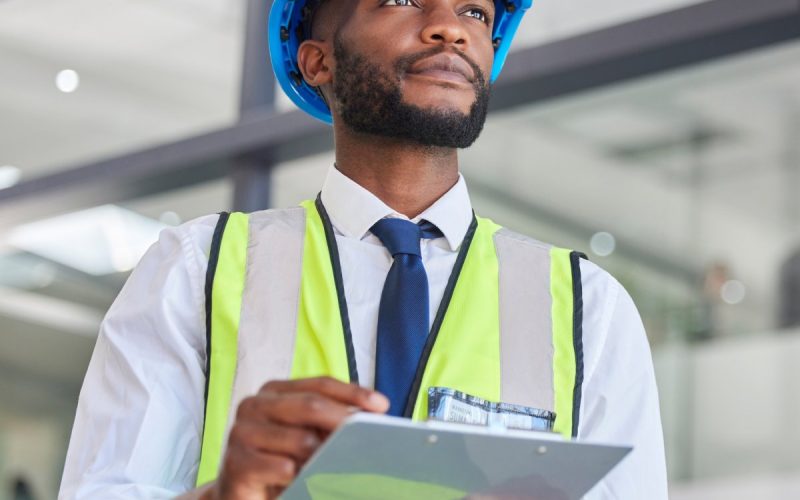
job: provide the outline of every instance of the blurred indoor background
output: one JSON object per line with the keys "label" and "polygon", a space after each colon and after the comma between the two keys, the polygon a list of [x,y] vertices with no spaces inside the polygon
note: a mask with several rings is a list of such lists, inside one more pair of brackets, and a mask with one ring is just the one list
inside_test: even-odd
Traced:
{"label": "blurred indoor background", "polygon": [[[671,491],[673,499],[800,499],[800,232],[800,0],[749,0],[536,0],[495,90],[494,105],[482,138],[461,157],[476,211],[537,238],[584,251],[628,287],[644,318],[653,352],[661,398]],[[138,259],[164,227],[221,210],[293,205],[315,194],[333,157],[326,128],[297,113],[283,96],[272,98],[263,41],[263,0],[0,0],[0,499],[17,499],[13,492],[28,487],[36,499],[55,498],[79,390],[102,317]]]}

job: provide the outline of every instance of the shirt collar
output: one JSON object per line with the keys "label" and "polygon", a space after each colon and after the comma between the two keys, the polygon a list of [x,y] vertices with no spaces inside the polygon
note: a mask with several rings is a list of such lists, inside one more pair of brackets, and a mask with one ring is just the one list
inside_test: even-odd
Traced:
{"label": "shirt collar", "polygon": [[[335,229],[344,236],[361,239],[365,237],[373,224],[384,217],[393,217],[408,218],[396,212],[369,191],[346,176],[332,165],[328,171],[321,193],[322,201]],[[460,174],[457,183],[431,206],[411,221],[416,222],[424,219],[436,225],[442,232],[452,251],[456,251],[460,246],[472,221],[473,216],[471,204],[465,181]]]}

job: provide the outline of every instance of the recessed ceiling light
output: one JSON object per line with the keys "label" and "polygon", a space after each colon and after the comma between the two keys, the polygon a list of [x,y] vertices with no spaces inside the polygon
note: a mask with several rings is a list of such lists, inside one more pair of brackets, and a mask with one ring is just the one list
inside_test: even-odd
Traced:
{"label": "recessed ceiling light", "polygon": [[57,74],[56,79],[56,85],[59,90],[65,93],[70,93],[75,91],[78,87],[80,83],[80,78],[77,72],[71,69],[64,69]]}
{"label": "recessed ceiling light", "polygon": [[8,165],[0,166],[0,189],[7,188],[14,185],[18,183],[21,177],[21,172],[19,168],[14,166]]}

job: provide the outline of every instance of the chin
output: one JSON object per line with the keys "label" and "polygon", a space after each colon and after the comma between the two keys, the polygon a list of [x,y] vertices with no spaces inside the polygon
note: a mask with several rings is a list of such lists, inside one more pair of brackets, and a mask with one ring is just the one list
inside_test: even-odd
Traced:
{"label": "chin", "polygon": [[457,113],[464,116],[468,115],[474,102],[474,98],[469,102],[459,101],[461,100],[447,99],[440,98],[438,99],[426,99],[421,101],[403,100],[403,103],[409,105],[416,107],[426,112],[435,113]]}

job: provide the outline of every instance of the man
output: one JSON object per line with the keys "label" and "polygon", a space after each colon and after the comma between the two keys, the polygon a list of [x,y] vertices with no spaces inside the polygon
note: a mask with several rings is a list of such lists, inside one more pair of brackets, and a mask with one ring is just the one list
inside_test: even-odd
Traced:
{"label": "man", "polygon": [[435,416],[426,399],[469,396],[513,405],[528,416],[526,425],[580,438],[632,445],[635,451],[590,494],[596,499],[666,499],[665,469],[657,396],[648,345],[634,303],[615,280],[575,252],[552,248],[473,216],[464,180],[458,173],[457,149],[469,146],[478,137],[486,115],[490,81],[498,74],[518,21],[529,3],[480,0],[329,0],[307,4],[278,0],[270,17],[271,55],[279,82],[300,108],[333,124],[337,156],[318,198],[293,209],[205,217],[165,232],[138,265],[105,319],[83,388],[62,483],[61,498],[161,498],[183,493],[209,499],[275,499],[329,434],[354,410],[424,419]]}

